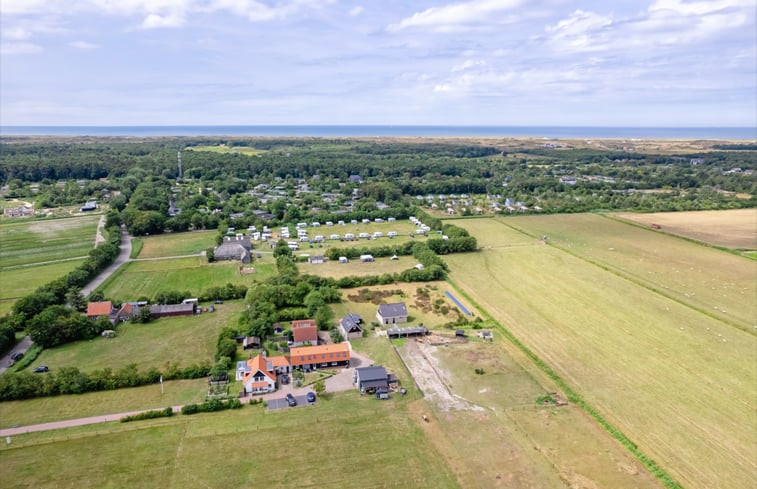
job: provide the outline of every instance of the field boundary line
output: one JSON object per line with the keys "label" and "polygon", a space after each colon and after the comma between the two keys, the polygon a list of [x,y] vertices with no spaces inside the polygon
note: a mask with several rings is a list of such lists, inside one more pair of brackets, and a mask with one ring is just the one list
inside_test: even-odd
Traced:
{"label": "field boundary line", "polygon": [[689,237],[665,231],[666,230],[652,228],[631,220],[616,216],[604,213],[597,213],[597,215],[607,219],[649,231],[668,236],[709,248],[717,250],[749,260],[757,260],[757,258],[752,258],[741,253],[743,251],[753,251],[746,249],[729,248],[724,246],[716,245]]}
{"label": "field boundary line", "polygon": [[392,341],[387,339],[389,342],[393,350],[399,359],[408,375],[412,379],[415,386],[418,390],[423,398],[425,398],[425,393],[420,387],[407,365],[404,359],[397,349],[395,345],[390,342]]}
{"label": "field boundary line", "polygon": [[683,486],[679,483],[659,465],[652,459],[639,449],[637,445],[607,420],[578,393],[535,353],[518,339],[513,333],[498,321],[485,309],[451,279],[447,277],[447,282],[459,293],[478,309],[486,318],[491,321],[503,336],[514,345],[523,353],[541,370],[564,391],[569,401],[577,405],[602,426],[613,438],[619,442],[655,476],[667,489],[683,489]]}
{"label": "field boundary line", "polygon": [[83,256],[73,257],[47,261],[37,262],[27,264],[15,265],[0,268],[0,271],[14,270],[16,269],[27,268],[46,265],[65,262],[85,259],[89,256],[85,255]]}
{"label": "field boundary line", "polygon": [[[610,265],[596,261],[576,253],[562,246],[547,241],[546,244],[558,250],[594,266],[656,294],[710,318],[715,320],[753,336],[757,336],[757,331],[751,329],[747,326],[743,326],[728,319],[712,313],[705,309],[697,307],[685,301],[641,281],[618,270]],[[504,226],[528,236],[535,237],[531,234],[513,225],[500,221]]]}

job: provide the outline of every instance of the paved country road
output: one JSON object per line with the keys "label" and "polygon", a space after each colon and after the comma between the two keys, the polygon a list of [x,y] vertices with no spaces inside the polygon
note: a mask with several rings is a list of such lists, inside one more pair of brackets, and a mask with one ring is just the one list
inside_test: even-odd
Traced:
{"label": "paved country road", "polygon": [[0,360],[0,374],[4,373],[7,369],[11,358],[10,358],[13,353],[20,352],[25,354],[27,350],[32,346],[32,342],[29,336],[26,336],[12,349],[8,351],[6,355]]}
{"label": "paved country road", "polygon": [[129,255],[130,256],[132,247],[131,242],[132,237],[122,226],[120,253],[113,263],[103,271],[81,290],[82,295],[86,297],[100,285],[109,277],[124,263],[130,261]]}

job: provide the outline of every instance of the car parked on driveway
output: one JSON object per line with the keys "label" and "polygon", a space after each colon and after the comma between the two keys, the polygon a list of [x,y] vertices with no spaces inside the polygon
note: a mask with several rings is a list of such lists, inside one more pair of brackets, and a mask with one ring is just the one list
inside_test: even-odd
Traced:
{"label": "car parked on driveway", "polygon": [[295,397],[290,393],[286,396],[287,403],[292,407],[297,405],[297,401]]}
{"label": "car parked on driveway", "polygon": [[42,365],[37,367],[32,371],[35,373],[44,373],[49,371],[49,370],[48,366],[44,365]]}
{"label": "car parked on driveway", "polygon": [[310,403],[314,403],[316,399],[316,397],[314,393],[312,392],[308,392],[307,395],[307,401]]}

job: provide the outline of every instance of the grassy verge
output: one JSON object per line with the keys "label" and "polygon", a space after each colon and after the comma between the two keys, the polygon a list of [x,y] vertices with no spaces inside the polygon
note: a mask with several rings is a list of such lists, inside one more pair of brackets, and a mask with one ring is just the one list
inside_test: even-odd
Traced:
{"label": "grassy verge", "polygon": [[129,258],[134,259],[138,257],[143,248],[144,243],[141,238],[131,238],[131,252]]}

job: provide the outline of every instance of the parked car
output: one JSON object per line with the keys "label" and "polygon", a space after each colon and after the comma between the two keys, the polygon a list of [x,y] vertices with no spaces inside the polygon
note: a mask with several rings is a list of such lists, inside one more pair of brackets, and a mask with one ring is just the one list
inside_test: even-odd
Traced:
{"label": "parked car", "polygon": [[221,300],[215,300],[214,303],[217,304],[221,304],[224,302]]}
{"label": "parked car", "polygon": [[42,365],[37,367],[32,371],[35,373],[44,373],[49,371],[49,367],[44,365]]}
{"label": "parked car", "polygon": [[10,357],[13,362],[16,362],[21,359],[24,355],[22,352],[15,352]]}
{"label": "parked car", "polygon": [[290,380],[288,375],[286,374],[282,374],[280,378],[281,385],[282,384],[289,384]]}
{"label": "parked car", "polygon": [[291,406],[295,406],[297,405],[297,401],[295,397],[290,393],[291,394],[287,394],[286,399],[290,407]]}
{"label": "parked car", "polygon": [[308,392],[307,395],[307,401],[310,403],[314,403],[316,399],[316,397],[314,393],[312,392]]}

